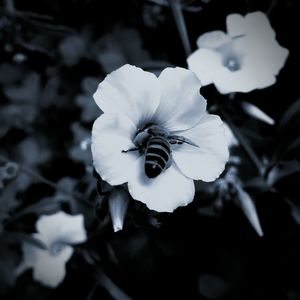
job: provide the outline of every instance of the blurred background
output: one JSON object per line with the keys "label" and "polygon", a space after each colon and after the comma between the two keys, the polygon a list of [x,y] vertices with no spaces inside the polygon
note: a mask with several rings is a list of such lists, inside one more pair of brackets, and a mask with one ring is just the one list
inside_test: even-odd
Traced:
{"label": "blurred background", "polygon": [[[245,94],[237,93],[233,101],[228,101],[228,96],[218,94],[213,85],[201,88],[201,93],[207,98],[209,109],[219,111],[225,101],[233,121],[267,169],[262,179],[242,148],[238,145],[231,147],[231,158],[223,177],[212,184],[197,182],[195,201],[186,207],[179,208],[173,213],[156,213],[137,201],[130,201],[123,230],[114,234],[104,183],[94,175],[90,150],[90,138],[93,122],[102,113],[91,98],[99,83],[109,73],[126,63],[138,66],[157,75],[167,66],[186,66],[186,57],[168,0],[113,0],[107,1],[85,0],[42,0],[38,1],[2,0],[0,4],[0,277],[0,299],[56,299],[60,297],[89,300],[94,299],[136,300],[159,299],[219,299],[242,300],[278,299],[295,300],[300,299],[300,206],[299,191],[300,155],[299,24],[298,1],[278,0],[227,0],[182,0],[180,4],[193,50],[197,49],[196,42],[199,35],[212,30],[225,30],[226,16],[231,13],[243,14],[259,10],[267,14],[280,44],[290,50],[288,59],[273,86]],[[54,213],[62,210],[70,214],[84,214],[88,241],[76,247],[74,254],[66,266],[67,272],[64,281],[56,288],[48,288],[33,280],[31,269],[16,277],[15,270],[22,260],[22,243],[28,240],[35,229],[35,223],[41,215]],[[238,182],[257,209],[249,210],[258,217],[263,234],[261,238],[244,203],[230,183],[223,185],[228,169],[238,170]],[[260,108],[276,121],[272,126],[249,116],[240,105],[244,100]]]}

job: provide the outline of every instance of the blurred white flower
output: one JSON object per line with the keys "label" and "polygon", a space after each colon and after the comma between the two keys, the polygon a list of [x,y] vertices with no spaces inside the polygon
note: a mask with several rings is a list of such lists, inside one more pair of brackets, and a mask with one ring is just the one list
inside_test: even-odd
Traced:
{"label": "blurred white flower", "polygon": [[129,201],[129,198],[127,193],[121,187],[119,188],[115,188],[110,194],[108,201],[109,205],[109,209],[112,221],[114,232],[116,232],[122,230],[127,209]]}
{"label": "blurred white flower", "polygon": [[[228,159],[228,146],[225,138],[223,124],[220,117],[206,113],[206,100],[199,94],[200,82],[191,71],[181,68],[166,68],[158,78],[153,74],[131,65],[125,65],[107,76],[100,84],[94,96],[95,101],[104,113],[94,123],[92,133],[92,152],[95,169],[105,181],[112,185],[120,185],[127,182],[129,191],[133,198],[144,203],[151,209],[161,212],[170,212],[180,206],[188,205],[193,199],[195,191],[193,180],[214,181],[222,172]],[[158,136],[157,141],[149,147],[148,143],[153,136]],[[149,165],[155,171],[160,171],[153,176],[149,172]],[[151,147],[152,155],[150,160],[147,152]],[[153,135],[154,128],[161,133]],[[138,148],[138,151],[127,151]],[[147,164],[144,157],[148,157]]]}
{"label": "blurred white flower", "polygon": [[255,89],[261,89],[273,85],[276,81],[276,77],[281,69],[284,65],[289,53],[287,49],[280,46],[276,40],[274,31],[271,26],[269,21],[264,13],[260,12],[249,13],[244,17],[238,14],[231,14],[226,17],[227,30],[227,34],[222,31],[214,31],[203,34],[197,39],[198,50],[188,57],[187,61],[190,70],[194,71],[201,81],[202,85],[206,85],[214,83],[219,92],[223,94],[235,92],[249,92]]}
{"label": "blurred white flower", "polygon": [[57,287],[63,280],[66,274],[66,270],[65,266],[72,255],[74,251],[72,245],[84,242],[87,238],[84,226],[84,220],[82,215],[71,216],[63,212],[59,212],[51,215],[44,215],[39,218],[36,224],[37,233],[33,234],[32,236],[43,243],[46,247],[46,249],[42,249],[34,245],[27,242],[23,242],[23,261],[16,271],[18,275],[29,268],[33,268],[33,278],[46,286],[53,288]]}

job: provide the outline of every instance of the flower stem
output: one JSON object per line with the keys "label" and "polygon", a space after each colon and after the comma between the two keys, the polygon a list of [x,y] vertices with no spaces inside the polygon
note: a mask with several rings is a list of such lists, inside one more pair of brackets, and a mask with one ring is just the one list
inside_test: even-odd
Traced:
{"label": "flower stem", "polygon": [[5,11],[10,14],[13,15],[15,11],[14,1],[12,0],[5,0],[4,3]]}
{"label": "flower stem", "polygon": [[248,142],[240,132],[238,128],[234,125],[229,116],[226,112],[223,111],[222,114],[225,121],[228,125],[238,140],[245,153],[246,153],[248,157],[257,170],[260,175],[263,176],[264,174],[264,168],[260,160],[257,156]]}
{"label": "flower stem", "polygon": [[273,10],[277,5],[279,1],[277,0],[271,0],[270,3],[269,7],[266,12],[266,14],[269,18]]}
{"label": "flower stem", "polygon": [[[59,191],[66,195],[71,196],[82,202],[88,203],[91,204],[89,201],[85,200],[81,194],[77,192],[73,192],[71,193],[63,188],[57,184],[49,180],[30,168],[23,165],[18,164],[20,163],[15,163],[18,165],[20,171],[27,174],[32,177],[38,181],[43,183],[53,188],[54,189]],[[0,162],[1,162],[7,163],[11,161],[5,157],[1,156],[0,157]]]}
{"label": "flower stem", "polygon": [[168,0],[169,4],[171,8],[174,19],[183,45],[186,56],[186,57],[190,55],[191,53],[191,47],[188,36],[185,22],[181,7],[181,6],[178,0]]}
{"label": "flower stem", "polygon": [[127,294],[116,285],[108,275],[106,275],[104,271],[99,268],[97,268],[97,263],[92,255],[86,250],[79,250],[83,258],[92,268],[94,272],[96,278],[98,282],[98,284],[102,285],[107,291],[113,299],[118,300],[132,300]]}

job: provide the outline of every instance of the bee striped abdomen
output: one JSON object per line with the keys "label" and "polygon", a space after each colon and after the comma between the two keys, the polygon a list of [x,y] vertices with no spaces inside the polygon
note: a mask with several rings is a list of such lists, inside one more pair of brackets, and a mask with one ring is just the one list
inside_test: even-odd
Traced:
{"label": "bee striped abdomen", "polygon": [[145,153],[145,171],[146,175],[150,178],[153,178],[157,176],[166,168],[170,158],[170,144],[166,138],[158,136],[154,137],[150,137],[149,142],[148,140],[147,147]]}

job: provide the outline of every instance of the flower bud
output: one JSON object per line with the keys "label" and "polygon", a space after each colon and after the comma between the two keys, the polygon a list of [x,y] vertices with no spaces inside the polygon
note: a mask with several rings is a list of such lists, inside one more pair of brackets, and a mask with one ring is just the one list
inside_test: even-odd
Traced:
{"label": "flower bud", "polygon": [[243,103],[242,101],[242,107],[247,114],[257,119],[270,125],[274,125],[275,123],[275,121],[269,116],[264,112],[256,106],[250,103],[244,101]]}
{"label": "flower bud", "polygon": [[129,201],[129,199],[128,195],[124,189],[119,187],[119,188],[114,189],[111,193],[108,200],[109,204],[109,209],[112,221],[114,232],[116,232],[122,230],[127,209]]}

